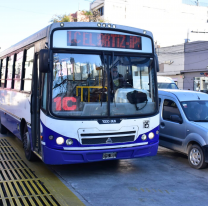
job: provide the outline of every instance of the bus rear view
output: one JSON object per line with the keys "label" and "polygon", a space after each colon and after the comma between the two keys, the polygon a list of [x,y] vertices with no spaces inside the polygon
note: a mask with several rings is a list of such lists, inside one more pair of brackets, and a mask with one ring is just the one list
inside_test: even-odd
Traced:
{"label": "bus rear view", "polygon": [[[39,120],[40,124],[40,129],[36,129],[41,137],[39,155],[46,164],[67,164],[100,161],[114,159],[123,159],[143,157],[156,155],[158,147],[159,135],[159,124],[157,82],[156,73],[158,69],[157,58],[155,54],[152,33],[144,30],[117,25],[97,23],[55,23],[50,26],[48,34],[47,49],[42,48],[39,52],[39,59],[36,64],[39,65],[39,76],[41,80],[41,85],[42,91],[34,95],[41,99]],[[35,145],[35,138],[31,137],[31,145]],[[34,130],[30,133],[30,137],[34,135]]]}

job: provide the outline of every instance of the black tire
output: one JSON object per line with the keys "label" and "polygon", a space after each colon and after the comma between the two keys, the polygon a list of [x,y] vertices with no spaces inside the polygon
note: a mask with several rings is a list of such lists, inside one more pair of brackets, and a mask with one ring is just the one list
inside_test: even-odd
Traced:
{"label": "black tire", "polygon": [[205,157],[203,149],[198,145],[196,144],[192,145],[190,145],[188,149],[188,159],[190,166],[196,169],[202,169],[206,167],[207,165],[207,163],[205,161]]}
{"label": "black tire", "polygon": [[31,143],[29,142],[28,144],[28,139],[27,135],[29,135],[28,132],[27,125],[24,126],[23,135],[23,146],[25,153],[25,157],[26,155],[27,160],[32,161],[38,160],[37,159],[37,157],[33,152],[31,148]]}
{"label": "black tire", "polygon": [[0,122],[0,133],[2,134],[6,134],[8,130],[7,129],[6,127],[1,124],[1,119]]}

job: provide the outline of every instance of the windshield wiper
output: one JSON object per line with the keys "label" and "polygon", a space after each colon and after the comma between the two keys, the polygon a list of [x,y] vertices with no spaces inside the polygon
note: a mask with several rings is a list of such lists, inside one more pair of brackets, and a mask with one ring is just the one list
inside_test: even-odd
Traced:
{"label": "windshield wiper", "polygon": [[51,89],[54,89],[60,86],[66,82],[67,81],[69,80],[65,79],[59,84],[57,84]]}
{"label": "windshield wiper", "polygon": [[103,54],[103,60],[104,70],[102,66],[102,77],[103,75],[102,82],[102,90],[101,101],[101,105],[102,107],[103,97],[104,92],[105,80],[105,64],[104,51]]}
{"label": "windshield wiper", "polygon": [[112,66],[110,71],[111,79],[111,83],[112,85],[114,98],[113,99],[115,107],[116,107],[115,96],[114,85],[112,73],[111,71],[113,70],[114,66],[114,52],[112,52]]}
{"label": "windshield wiper", "polygon": [[208,120],[192,120],[195,122],[208,122]]}

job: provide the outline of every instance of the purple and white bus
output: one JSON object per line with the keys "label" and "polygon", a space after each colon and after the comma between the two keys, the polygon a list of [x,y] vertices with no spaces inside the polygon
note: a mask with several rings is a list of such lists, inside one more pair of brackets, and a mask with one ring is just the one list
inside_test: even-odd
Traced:
{"label": "purple and white bus", "polygon": [[47,164],[67,164],[109,160],[134,158],[157,155],[159,136],[159,122],[158,101],[156,72],[158,71],[158,61],[155,53],[153,37],[151,32],[135,28],[111,24],[89,22],[91,23],[74,22],[72,23],[54,23],[0,53],[1,82],[0,86],[0,125],[1,133],[4,134],[9,130],[22,141],[26,156],[28,160],[34,160],[37,156]]}

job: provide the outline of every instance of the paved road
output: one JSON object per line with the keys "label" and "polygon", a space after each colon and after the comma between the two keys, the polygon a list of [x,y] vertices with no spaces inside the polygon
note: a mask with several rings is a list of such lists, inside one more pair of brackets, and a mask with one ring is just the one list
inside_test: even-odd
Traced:
{"label": "paved road", "polygon": [[60,166],[52,166],[50,167],[62,180],[86,205],[101,206],[120,205],[159,206],[180,206],[184,205],[191,206],[197,206],[208,205],[208,168],[201,170],[192,169],[189,165],[186,156],[182,154],[160,147],[157,156],[137,159],[115,161],[99,162],[87,164],[68,165]]}

